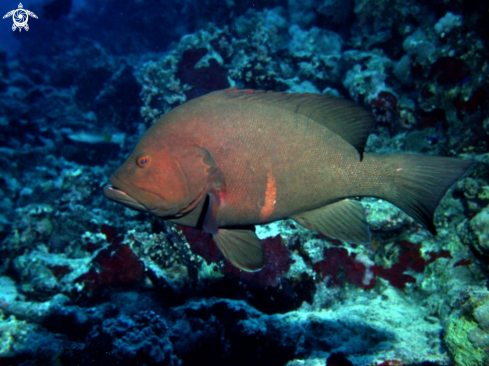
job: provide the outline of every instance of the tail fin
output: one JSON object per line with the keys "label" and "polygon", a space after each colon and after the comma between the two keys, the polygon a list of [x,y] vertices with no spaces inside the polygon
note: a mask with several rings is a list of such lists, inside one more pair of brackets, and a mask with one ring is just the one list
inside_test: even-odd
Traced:
{"label": "tail fin", "polygon": [[464,175],[473,163],[472,161],[465,160],[454,158],[420,155],[411,155],[404,154],[400,155],[391,155],[389,160],[389,166],[395,170],[394,183],[392,187],[385,193],[385,198],[405,212],[410,216],[429,230],[432,234],[436,235],[436,230],[433,220],[434,212],[443,197],[451,186]]}

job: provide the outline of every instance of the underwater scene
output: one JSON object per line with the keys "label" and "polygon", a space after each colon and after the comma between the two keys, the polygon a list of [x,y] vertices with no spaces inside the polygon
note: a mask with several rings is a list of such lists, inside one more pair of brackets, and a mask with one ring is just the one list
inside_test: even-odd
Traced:
{"label": "underwater scene", "polygon": [[2,0],[0,30],[0,365],[67,365],[404,366],[489,366],[489,11],[485,1],[439,0],[25,0]]}

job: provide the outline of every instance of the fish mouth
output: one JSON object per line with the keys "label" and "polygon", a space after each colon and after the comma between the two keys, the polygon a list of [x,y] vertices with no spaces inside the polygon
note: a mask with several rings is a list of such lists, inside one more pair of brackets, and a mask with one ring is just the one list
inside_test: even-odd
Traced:
{"label": "fish mouth", "polygon": [[128,207],[139,211],[148,212],[148,208],[130,196],[124,191],[116,187],[111,185],[103,186],[103,193],[105,197],[116,202],[124,205]]}

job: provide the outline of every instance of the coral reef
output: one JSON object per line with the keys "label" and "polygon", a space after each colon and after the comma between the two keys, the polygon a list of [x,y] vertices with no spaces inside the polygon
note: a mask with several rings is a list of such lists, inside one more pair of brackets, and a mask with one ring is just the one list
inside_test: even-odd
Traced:
{"label": "coral reef", "polygon": [[[170,340],[170,331],[164,319],[160,316],[150,311],[140,311],[130,317],[122,314],[116,318],[110,318],[105,320],[99,325],[93,328],[89,334],[86,341],[86,348],[83,353],[82,359],[89,360],[94,357],[98,359],[102,362],[107,362],[111,363],[116,362],[121,365],[148,364],[177,365],[181,364],[180,360],[174,355],[172,342]],[[99,355],[105,350],[107,351],[101,359]]]}
{"label": "coral reef", "polygon": [[470,220],[470,228],[472,232],[477,236],[477,240],[472,242],[474,246],[480,254],[487,256],[489,255],[489,208],[485,208],[478,213]]}
{"label": "coral reef", "polygon": [[489,360],[489,291],[470,288],[465,291],[461,292],[456,300],[459,306],[450,315],[446,321],[444,337],[446,343],[454,358],[456,365],[485,365]]}
{"label": "coral reef", "polygon": [[[5,34],[19,47],[0,46],[0,364],[46,364],[195,365],[204,362],[215,365],[467,365],[482,366],[488,363],[489,301],[487,286],[489,263],[489,136],[487,10],[482,3],[363,0],[179,1],[76,2],[43,0],[28,7],[40,17],[27,32]],[[208,233],[172,224],[120,206],[103,199],[100,188],[149,126],[168,110],[202,94],[229,87],[326,94],[356,101],[374,114],[377,122],[364,150],[375,153],[416,153],[460,157],[474,160],[474,169],[448,192],[434,214],[438,235],[434,237],[391,203],[372,197],[362,198],[373,241],[359,246],[317,234],[288,219],[255,227],[265,251],[265,268],[255,273],[245,273],[228,264]]]}

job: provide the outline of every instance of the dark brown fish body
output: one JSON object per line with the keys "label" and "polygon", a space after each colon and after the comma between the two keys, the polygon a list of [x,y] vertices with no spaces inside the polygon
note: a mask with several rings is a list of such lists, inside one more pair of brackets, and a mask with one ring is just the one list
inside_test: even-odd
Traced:
{"label": "dark brown fish body", "polygon": [[[340,99],[311,94],[289,94],[227,90],[209,94],[186,103],[164,115],[145,134],[131,155],[112,177],[110,182],[119,189],[108,188],[104,191],[108,197],[134,208],[154,213],[167,219],[192,226],[202,225],[205,230],[212,233],[224,254],[235,264],[244,269],[252,270],[260,267],[242,256],[256,256],[256,244],[251,244],[249,253],[233,254],[234,247],[253,240],[253,234],[222,229],[228,227],[254,225],[291,217],[307,227],[335,237],[360,242],[369,241],[369,236],[361,204],[345,198],[363,196],[376,196],[393,202],[433,232],[432,214],[445,192],[470,166],[470,162],[455,159],[412,155],[385,155],[363,154],[363,147],[373,124],[373,118],[356,104]],[[149,166],[140,166],[138,159],[149,159]]]}

